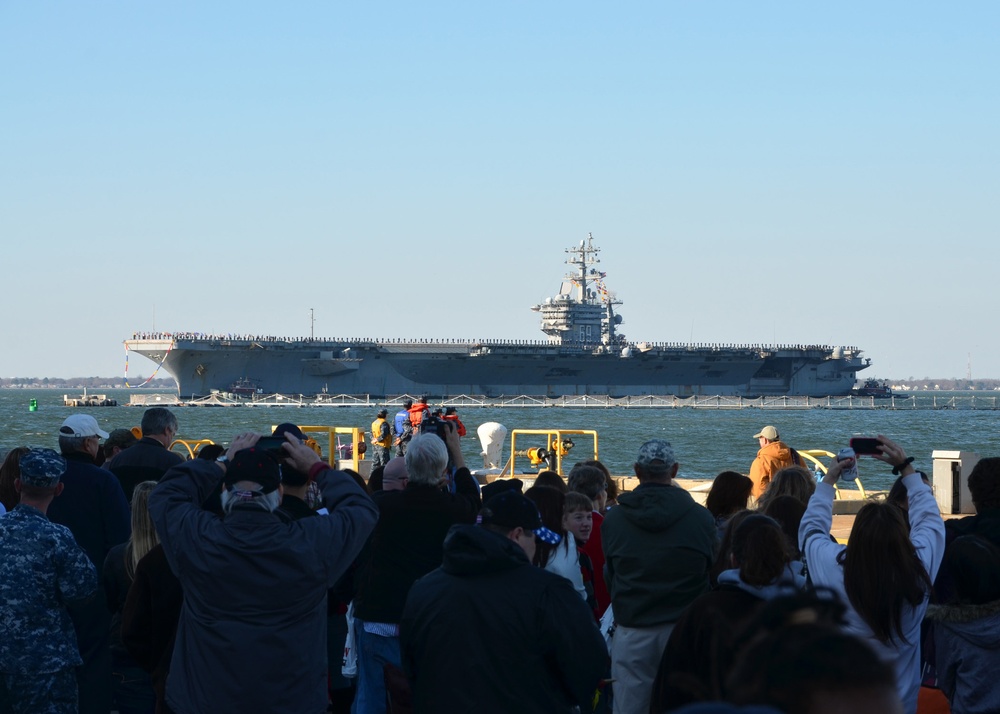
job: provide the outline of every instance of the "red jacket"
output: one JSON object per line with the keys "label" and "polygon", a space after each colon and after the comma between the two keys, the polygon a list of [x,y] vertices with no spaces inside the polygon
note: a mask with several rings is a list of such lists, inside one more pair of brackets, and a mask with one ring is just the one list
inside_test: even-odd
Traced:
{"label": "red jacket", "polygon": [[603,515],[594,510],[593,517],[593,528],[589,540],[581,548],[590,558],[593,567],[594,575],[593,585],[600,615],[604,613],[612,601],[604,579],[604,570],[605,560],[601,538],[601,525],[604,519]]}

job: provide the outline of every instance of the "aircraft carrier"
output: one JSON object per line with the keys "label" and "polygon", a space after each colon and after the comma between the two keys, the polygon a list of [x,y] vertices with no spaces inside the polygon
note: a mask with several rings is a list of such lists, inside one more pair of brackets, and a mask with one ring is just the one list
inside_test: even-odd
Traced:
{"label": "aircraft carrier", "polygon": [[488,397],[645,396],[833,396],[850,394],[860,371],[871,365],[858,348],[820,345],[699,344],[630,342],[618,330],[623,318],[615,310],[620,303],[604,284],[605,274],[597,270],[599,250],[591,237],[566,250],[569,269],[557,295],[531,308],[540,314],[545,341],[419,341],[273,337],[254,335],[212,335],[194,332],[136,333],[125,344],[126,350],[146,357],[176,380],[178,395],[186,399],[214,393],[312,395],[350,395],[381,399],[407,394],[439,398],[467,395]]}

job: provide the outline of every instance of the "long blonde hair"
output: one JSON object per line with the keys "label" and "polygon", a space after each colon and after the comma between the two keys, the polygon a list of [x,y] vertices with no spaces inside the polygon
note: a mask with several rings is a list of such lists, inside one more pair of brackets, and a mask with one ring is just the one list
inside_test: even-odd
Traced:
{"label": "long blonde hair", "polygon": [[138,561],[160,542],[158,538],[148,508],[149,493],[158,485],[156,481],[151,480],[138,483],[133,492],[131,507],[131,534],[126,546],[124,554],[126,572],[129,580],[134,579],[135,572]]}

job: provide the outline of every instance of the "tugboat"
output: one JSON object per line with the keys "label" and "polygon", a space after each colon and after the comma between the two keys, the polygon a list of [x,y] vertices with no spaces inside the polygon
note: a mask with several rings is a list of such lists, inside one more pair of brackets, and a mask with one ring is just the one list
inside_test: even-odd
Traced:
{"label": "tugboat", "polygon": [[869,378],[859,387],[852,388],[851,395],[853,396],[878,398],[879,399],[895,397],[901,399],[908,398],[909,395],[895,395],[889,385],[887,380],[880,380],[873,378]]}
{"label": "tugboat", "polygon": [[229,392],[238,397],[249,397],[263,393],[259,380],[246,377],[241,377],[230,384]]}

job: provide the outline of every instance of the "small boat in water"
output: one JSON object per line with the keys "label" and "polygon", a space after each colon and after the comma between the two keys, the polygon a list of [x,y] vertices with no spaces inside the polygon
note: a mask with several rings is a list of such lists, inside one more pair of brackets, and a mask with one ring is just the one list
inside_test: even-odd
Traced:
{"label": "small boat in water", "polygon": [[239,397],[251,397],[257,395],[263,394],[263,390],[260,386],[260,380],[254,379],[247,377],[241,377],[230,384],[228,392]]}
{"label": "small boat in water", "polygon": [[889,398],[906,399],[910,395],[898,395],[894,394],[887,381],[869,378],[859,387],[852,389],[851,395],[860,397]]}

